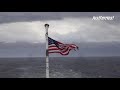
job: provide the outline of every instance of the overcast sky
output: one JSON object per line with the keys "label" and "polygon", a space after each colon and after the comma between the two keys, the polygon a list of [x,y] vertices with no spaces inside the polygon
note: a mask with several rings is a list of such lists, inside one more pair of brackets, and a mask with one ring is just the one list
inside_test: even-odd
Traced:
{"label": "overcast sky", "polygon": [[[48,23],[50,25],[49,30],[49,36],[54,39],[64,43],[73,43],[79,46],[80,50],[76,52],[69,52],[71,53],[67,56],[77,56],[75,57],[84,56],[119,56],[120,54],[120,29],[119,31],[120,25],[120,12],[0,12],[0,43],[1,41],[0,45],[0,57],[9,57],[22,56],[20,57],[27,56],[45,56],[45,29],[44,24]],[[114,20],[106,21],[100,21],[92,20],[93,16],[115,16]],[[25,42],[29,42],[29,44],[25,44]],[[38,44],[34,44],[32,43],[34,43],[39,43]],[[2,43],[4,42],[8,44],[6,44]],[[52,56],[53,55],[54,57],[54,54],[50,55]],[[44,44],[39,44],[40,43],[42,43]],[[56,56],[59,54],[55,55]]]}
{"label": "overcast sky", "polygon": [[[120,42],[120,13],[118,12],[0,12],[0,42],[27,42],[34,43],[41,42],[45,42],[45,31],[44,24],[47,23],[50,25],[49,30],[49,36],[59,41],[68,43],[77,42],[111,42],[115,41],[116,42]],[[115,17],[113,21],[93,21],[92,18],[94,16],[113,16]]]}

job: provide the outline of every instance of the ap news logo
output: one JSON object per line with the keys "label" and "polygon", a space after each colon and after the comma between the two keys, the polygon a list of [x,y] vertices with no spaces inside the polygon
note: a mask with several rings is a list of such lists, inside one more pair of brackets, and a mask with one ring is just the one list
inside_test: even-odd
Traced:
{"label": "ap news logo", "polygon": [[92,20],[113,20],[114,18],[114,16],[93,16]]}

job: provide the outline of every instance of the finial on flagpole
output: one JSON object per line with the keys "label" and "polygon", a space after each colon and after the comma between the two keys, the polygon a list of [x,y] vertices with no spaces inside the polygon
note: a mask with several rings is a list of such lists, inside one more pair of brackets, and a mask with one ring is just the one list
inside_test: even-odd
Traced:
{"label": "finial on flagpole", "polygon": [[49,27],[49,24],[45,24],[45,27]]}

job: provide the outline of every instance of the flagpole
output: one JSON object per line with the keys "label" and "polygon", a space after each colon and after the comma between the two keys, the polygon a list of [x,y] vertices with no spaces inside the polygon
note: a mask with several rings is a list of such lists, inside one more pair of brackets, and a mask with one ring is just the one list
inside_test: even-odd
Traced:
{"label": "flagpole", "polygon": [[45,24],[46,33],[45,37],[46,35],[46,78],[49,78],[49,59],[48,46],[48,32],[49,24]]}

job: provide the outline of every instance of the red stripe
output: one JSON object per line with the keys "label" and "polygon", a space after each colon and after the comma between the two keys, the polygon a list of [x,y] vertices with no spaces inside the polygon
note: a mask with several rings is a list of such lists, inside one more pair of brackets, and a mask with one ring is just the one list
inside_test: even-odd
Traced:
{"label": "red stripe", "polygon": [[54,52],[48,52],[51,53],[60,53],[62,55],[68,55],[70,51],[70,48],[69,51],[66,53],[58,52],[60,51]]}
{"label": "red stripe", "polygon": [[49,51],[55,50],[59,50],[63,53],[64,53],[74,48],[68,47],[67,47],[62,50],[56,47],[52,48],[49,48]]}
{"label": "red stripe", "polygon": [[52,46],[48,46],[51,47],[56,47],[56,45],[50,45]]}
{"label": "red stripe", "polygon": [[68,55],[71,49],[72,48],[67,48],[67,50],[63,52],[59,51],[48,52],[51,53],[60,53],[62,55]]}
{"label": "red stripe", "polygon": [[54,44],[50,45],[48,46],[50,47],[56,47],[56,45]]}
{"label": "red stripe", "polygon": [[[48,51],[53,50],[61,50],[61,52],[63,52],[68,51],[66,50],[70,47],[68,47],[60,49],[56,47],[52,47],[48,49],[50,50]],[[63,50],[64,50],[65,51],[63,51]]]}
{"label": "red stripe", "polygon": [[53,47],[48,47],[48,49],[53,48],[59,48],[55,46],[51,46]]}
{"label": "red stripe", "polygon": [[68,55],[71,49],[70,49],[65,53],[63,53],[59,51],[53,52],[48,52],[51,53],[60,53],[62,55]]}
{"label": "red stripe", "polygon": [[61,50],[62,53],[66,52],[69,48],[70,47],[67,47],[63,50]]}
{"label": "red stripe", "polygon": [[73,49],[71,47],[67,47],[64,51],[61,52],[63,53],[69,50],[69,49]]}
{"label": "red stripe", "polygon": [[63,54],[68,54],[70,52],[71,48],[69,48],[65,51],[60,53]]}
{"label": "red stripe", "polygon": [[54,51],[49,51],[49,53],[53,53],[62,52],[59,50],[52,50]]}
{"label": "red stripe", "polygon": [[59,50],[59,48],[50,48],[47,50]]}
{"label": "red stripe", "polygon": [[64,44],[60,42],[58,42],[59,46],[61,44],[65,47],[61,48],[58,48],[55,44],[49,45],[48,49],[49,51],[49,53],[60,53],[62,55],[68,55],[69,53],[72,49],[79,48],[74,44]]}
{"label": "red stripe", "polygon": [[60,53],[63,55],[68,55],[70,51],[71,50],[73,49],[69,49],[66,53]]}
{"label": "red stripe", "polygon": [[63,43],[56,41],[60,44],[64,44]]}

